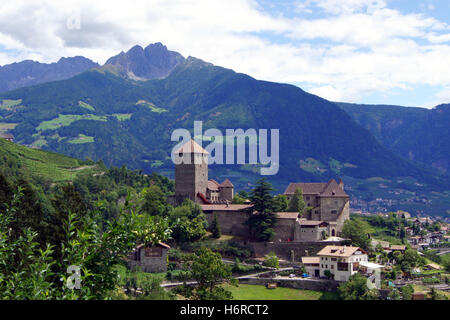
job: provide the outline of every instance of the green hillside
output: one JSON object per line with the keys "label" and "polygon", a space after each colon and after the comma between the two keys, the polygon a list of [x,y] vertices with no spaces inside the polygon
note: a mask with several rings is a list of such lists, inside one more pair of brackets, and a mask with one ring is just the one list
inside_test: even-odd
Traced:
{"label": "green hillside", "polygon": [[399,106],[379,105],[362,105],[342,103],[336,103],[345,111],[358,123],[372,133],[381,143],[392,151],[401,156],[408,159],[421,162],[436,168],[444,173],[448,173],[450,169],[450,105],[440,105],[432,109],[404,107]]}
{"label": "green hillside", "polygon": [[20,176],[27,179],[59,182],[72,180],[81,172],[85,172],[89,170],[99,170],[95,165],[88,165],[82,161],[59,154],[36,149],[29,148],[0,139],[0,172],[7,176]]}

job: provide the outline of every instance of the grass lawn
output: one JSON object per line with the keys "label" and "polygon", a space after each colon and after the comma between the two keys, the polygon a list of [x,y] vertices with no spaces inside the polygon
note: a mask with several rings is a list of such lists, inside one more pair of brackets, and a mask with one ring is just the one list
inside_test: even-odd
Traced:
{"label": "grass lawn", "polygon": [[253,285],[241,284],[237,287],[226,285],[225,288],[233,293],[233,300],[338,300],[338,293],[324,292],[308,290],[303,290],[279,287],[275,289],[267,289],[266,287],[258,285]]}

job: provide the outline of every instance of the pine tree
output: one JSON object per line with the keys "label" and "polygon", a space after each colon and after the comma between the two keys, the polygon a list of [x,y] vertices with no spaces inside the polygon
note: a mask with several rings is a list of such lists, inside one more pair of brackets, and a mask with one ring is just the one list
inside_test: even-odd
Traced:
{"label": "pine tree", "polygon": [[303,213],[305,209],[306,206],[303,197],[303,192],[301,188],[297,188],[294,195],[291,200],[288,207],[287,211],[292,212],[299,212],[300,216],[304,214]]}
{"label": "pine tree", "polygon": [[211,226],[212,237],[216,239],[220,238],[221,236],[221,230],[217,217],[217,215],[214,215],[214,219]]}

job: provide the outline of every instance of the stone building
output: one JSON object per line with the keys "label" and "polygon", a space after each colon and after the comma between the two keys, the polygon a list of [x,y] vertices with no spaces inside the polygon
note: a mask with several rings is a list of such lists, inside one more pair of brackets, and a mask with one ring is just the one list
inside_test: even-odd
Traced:
{"label": "stone building", "polygon": [[151,246],[147,246],[141,245],[136,248],[128,257],[127,262],[130,269],[140,268],[144,272],[150,272],[154,273],[165,272],[167,271],[167,253],[170,246],[163,243],[158,243],[157,245]]}
{"label": "stone building", "polygon": [[327,183],[290,183],[284,193],[289,201],[291,200],[297,188],[302,189],[304,201],[307,207],[311,207],[311,209],[304,213],[303,217],[308,220],[317,221],[323,221],[328,222],[331,226],[329,235],[334,236],[341,231],[345,220],[349,219],[349,196],[344,190],[344,185],[341,179],[339,185],[333,178]]}
{"label": "stone building", "polygon": [[174,152],[180,159],[180,163],[175,165],[175,196],[170,200],[172,203],[179,204],[186,198],[201,204],[226,203],[232,201],[234,194],[234,187],[230,180],[226,178],[221,184],[212,179],[208,181],[208,152],[199,145],[196,141],[192,139]]}

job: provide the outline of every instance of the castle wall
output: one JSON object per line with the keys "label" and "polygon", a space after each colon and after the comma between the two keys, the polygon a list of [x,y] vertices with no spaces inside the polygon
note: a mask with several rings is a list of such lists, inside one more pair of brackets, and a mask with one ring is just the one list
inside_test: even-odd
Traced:
{"label": "castle wall", "polygon": [[214,213],[205,213],[205,215],[209,225],[211,225],[215,214],[216,216],[222,233],[236,236],[249,237],[250,231],[248,227],[243,224],[248,220],[248,216],[246,212],[227,211],[214,211]]}
{"label": "castle wall", "polygon": [[296,220],[294,219],[277,219],[275,229],[274,227],[275,235],[274,240],[277,241],[293,241],[295,236],[295,228]]}
{"label": "castle wall", "polygon": [[[342,231],[343,224],[345,220],[349,218],[349,199],[346,197],[320,197],[320,207],[321,211],[320,216],[320,220],[325,221],[335,221],[337,224],[337,230],[338,232]],[[341,208],[344,208],[341,215],[340,212]]]}

